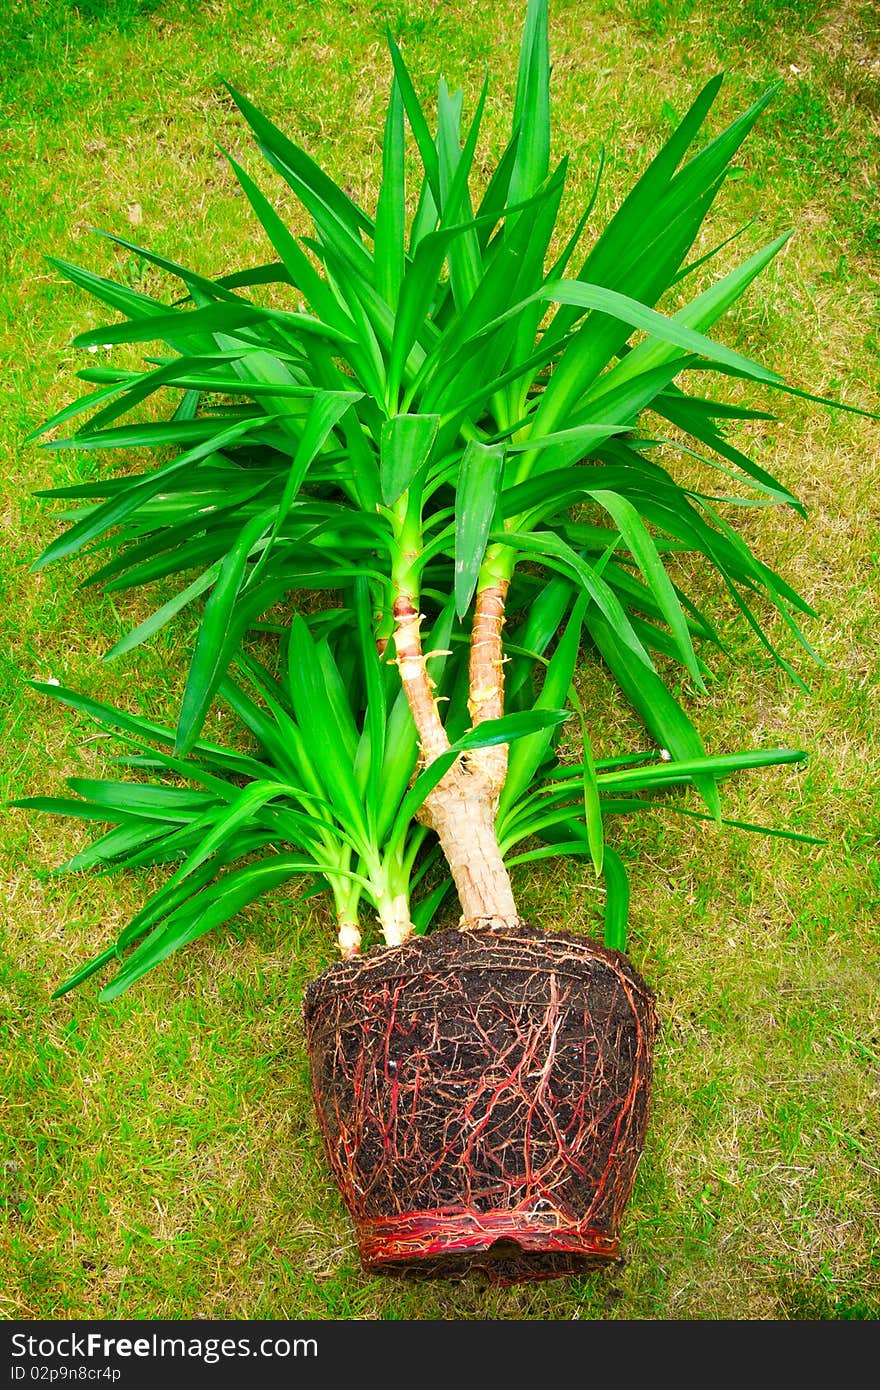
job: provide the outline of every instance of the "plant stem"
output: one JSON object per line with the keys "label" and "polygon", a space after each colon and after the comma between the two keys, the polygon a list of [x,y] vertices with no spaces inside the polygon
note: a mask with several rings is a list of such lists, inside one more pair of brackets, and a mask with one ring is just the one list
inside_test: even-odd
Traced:
{"label": "plant stem", "polygon": [[[502,718],[504,713],[504,680],[502,632],[505,620],[505,604],[515,561],[514,551],[497,543],[488,547],[480,572],[477,589],[470,647],[468,705],[474,728],[486,720]],[[507,744],[474,751],[473,757],[485,771],[493,786],[496,808],[507,773],[508,748]]]}
{"label": "plant stem", "polygon": [[[459,758],[424,802],[417,818],[436,832],[457,888],[462,910],[462,925],[502,926],[519,919],[510,881],[502,859],[495,828],[497,806],[507,767],[506,745],[473,751]],[[427,766],[449,748],[421,645],[421,618],[416,605],[417,594],[399,593],[394,604],[397,663],[420,741],[422,766]],[[489,581],[478,594],[471,642],[469,707],[474,724],[503,715],[503,674],[501,642],[507,579],[489,571]]]}
{"label": "plant stem", "polygon": [[378,904],[379,917],[386,946],[400,946],[413,935],[414,929],[410,916],[408,900],[406,894],[401,893]]}
{"label": "plant stem", "polygon": [[[469,687],[468,706],[474,728],[488,720],[502,718],[504,711],[504,683],[502,637],[508,581],[504,580],[477,591],[470,647]],[[503,744],[472,751],[471,762],[481,768],[488,778],[496,809],[507,771],[508,746]]]}
{"label": "plant stem", "polygon": [[402,592],[395,598],[394,605],[396,662],[420,742],[420,759],[423,766],[427,766],[449,748],[449,741],[441,720],[434,692],[434,685],[428,672],[421,642],[421,624],[423,619],[417,608],[417,595]]}
{"label": "plant stem", "polygon": [[462,910],[461,926],[483,925],[499,928],[519,920],[510,880],[501,855],[495,825],[497,799],[485,774],[468,759],[458,761],[424,802],[418,818],[436,832],[455,884]]}
{"label": "plant stem", "polygon": [[337,938],[340,951],[343,959],[350,959],[360,954],[361,935],[356,917],[352,917],[341,911],[337,916]]}
{"label": "plant stem", "polygon": [[468,706],[475,727],[486,720],[502,718],[504,705],[502,640],[501,636],[505,618],[505,603],[508,585],[506,580],[498,584],[492,584],[477,592],[470,648],[470,686]]}

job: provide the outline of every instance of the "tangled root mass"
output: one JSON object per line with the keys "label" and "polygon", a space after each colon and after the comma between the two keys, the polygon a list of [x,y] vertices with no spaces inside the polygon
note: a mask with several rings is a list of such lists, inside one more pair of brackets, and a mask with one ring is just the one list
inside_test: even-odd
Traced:
{"label": "tangled root mass", "polygon": [[644,1144],[656,1023],[653,996],[623,955],[571,934],[546,934],[522,924],[497,932],[448,930],[330,968],[307,991],[305,1013],[315,1102],[329,1162],[353,1219],[365,1268],[386,1273],[456,1277],[478,1270],[500,1283],[582,1272],[616,1259],[620,1224]]}

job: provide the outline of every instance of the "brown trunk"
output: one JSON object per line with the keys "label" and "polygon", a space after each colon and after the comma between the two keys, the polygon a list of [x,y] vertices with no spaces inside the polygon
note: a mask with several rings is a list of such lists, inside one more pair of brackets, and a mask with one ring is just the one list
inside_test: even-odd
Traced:
{"label": "brown trunk", "polygon": [[419,737],[422,765],[426,767],[450,746],[437,709],[433,683],[427,671],[426,659],[422,651],[420,631],[422,618],[409,595],[402,594],[394,602],[396,663]]}
{"label": "brown trunk", "polygon": [[462,910],[461,926],[482,925],[498,928],[516,923],[519,919],[508,874],[502,860],[495,828],[497,797],[481,768],[460,761],[427,798],[418,818],[436,832],[456,886]]}
{"label": "brown trunk", "polygon": [[501,718],[504,711],[502,632],[505,619],[504,612],[508,583],[504,581],[481,590],[477,595],[470,650],[470,682],[469,709],[475,726],[487,719]]}
{"label": "brown trunk", "polygon": [[[508,764],[506,744],[490,748],[476,749],[459,758],[422,805],[417,818],[436,832],[456,886],[462,910],[461,925],[487,925],[497,929],[519,921],[509,877],[502,859],[495,829],[495,815]],[[422,766],[427,766],[450,747],[441,721],[420,638],[421,617],[409,596],[401,595],[395,603],[397,665],[419,736]],[[503,678],[501,648],[505,585],[483,590],[478,596],[471,647],[469,710],[475,725],[503,715]]]}
{"label": "brown trunk", "polygon": [[[504,691],[502,633],[508,582],[503,581],[478,591],[470,646],[469,695],[468,705],[474,728],[488,720],[502,718],[504,713]],[[494,802],[493,815],[507,774],[508,748],[506,744],[474,751],[471,756],[474,768],[479,767],[487,777]]]}

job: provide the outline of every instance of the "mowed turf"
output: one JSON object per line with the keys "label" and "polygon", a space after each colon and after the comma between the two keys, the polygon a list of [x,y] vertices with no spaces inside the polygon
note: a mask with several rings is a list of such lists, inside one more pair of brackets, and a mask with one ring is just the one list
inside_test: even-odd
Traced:
{"label": "mowed turf", "polygon": [[[96,983],[53,1003],[50,992],[72,967],[110,941],[156,878],[48,875],[87,840],[81,825],[9,809],[0,826],[3,861],[3,1217],[0,1313],[7,1317],[651,1318],[874,1319],[880,1312],[880,1229],[876,662],[878,530],[878,422],[774,396],[780,422],[739,425],[731,434],[807,504],[809,517],[765,507],[740,518],[751,544],[818,609],[807,630],[824,666],[810,666],[779,624],[774,633],[810,688],[799,691],[738,625],[722,593],[706,595],[730,648],[714,658],[708,697],[682,687],[711,753],[785,744],[809,750],[808,766],[750,773],[724,785],[725,815],[827,838],[820,848],[723,829],[657,809],[614,830],[634,883],[629,955],[657,990],[663,1024],[649,1141],[625,1224],[621,1265],[591,1278],[499,1291],[472,1284],[405,1287],[361,1273],[348,1220],[327,1175],[311,1109],[300,1019],[303,986],[334,957],[330,912],[283,892],[164,964],[121,1000],[98,1007]],[[372,209],[390,67],[382,35],[390,23],[427,95],[442,71],[472,111],[486,65],[492,74],[483,157],[488,172],[508,126],[522,13],[513,5],[223,2],[157,5],[13,3],[0,48],[4,340],[2,631],[0,676],[5,718],[4,796],[58,793],[66,776],[108,769],[113,751],[83,722],[40,700],[24,682],[49,678],[152,716],[174,718],[191,640],[186,623],[109,666],[100,655],[155,603],[78,589],[84,562],[29,574],[29,564],[57,531],[53,507],[29,495],[109,466],[87,454],[42,453],[23,436],[78,392],[75,373],[90,357],[69,347],[74,334],[103,320],[43,259],[49,253],[160,293],[172,290],[147,264],[89,233],[97,225],[213,275],[268,256],[218,145],[255,170],[244,129],[219,81],[228,76]],[[797,386],[877,411],[880,43],[873,6],[788,0],[568,0],[550,5],[556,154],[572,153],[572,208],[591,184],[602,140],[608,157],[594,224],[599,227],[705,79],[727,68],[713,130],[779,78],[783,83],[720,196],[702,250],[756,218],[728,260],[794,226],[787,249],[719,330],[727,343],[775,367]],[[602,895],[588,866],[550,863],[515,875],[522,914],[546,926],[599,932]],[[598,756],[639,745],[640,730],[588,653],[579,679]]]}

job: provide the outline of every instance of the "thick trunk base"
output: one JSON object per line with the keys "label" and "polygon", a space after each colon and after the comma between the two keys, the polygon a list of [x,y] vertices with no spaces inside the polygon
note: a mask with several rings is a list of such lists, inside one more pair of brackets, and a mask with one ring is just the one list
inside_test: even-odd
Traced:
{"label": "thick trunk base", "polygon": [[617,1258],[620,1225],[645,1140],[656,1019],[652,995],[623,955],[573,935],[545,934],[521,924],[497,930],[445,931],[332,967],[307,989],[305,1013],[313,1092],[328,1159],[353,1220],[365,1269],[392,1274],[457,1278],[478,1271],[499,1284],[585,1272]]}
{"label": "thick trunk base", "polygon": [[452,769],[426,800],[419,813],[419,819],[435,831],[455,885],[462,911],[462,923],[485,922],[501,927],[519,920],[510,880],[500,852],[495,826],[497,792],[484,771],[469,762]]}

